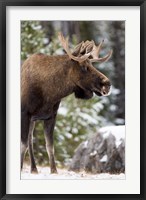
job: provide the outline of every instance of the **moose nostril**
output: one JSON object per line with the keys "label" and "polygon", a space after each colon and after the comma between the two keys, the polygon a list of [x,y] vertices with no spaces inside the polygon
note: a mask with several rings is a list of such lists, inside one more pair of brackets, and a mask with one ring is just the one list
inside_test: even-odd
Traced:
{"label": "moose nostril", "polygon": [[103,91],[103,94],[106,95],[106,93],[107,92]]}

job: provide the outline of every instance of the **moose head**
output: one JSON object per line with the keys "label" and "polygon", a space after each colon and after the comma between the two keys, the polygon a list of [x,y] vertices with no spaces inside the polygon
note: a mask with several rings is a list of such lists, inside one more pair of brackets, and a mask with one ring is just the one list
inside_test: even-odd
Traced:
{"label": "moose head", "polygon": [[95,68],[92,64],[94,62],[103,62],[108,61],[112,54],[112,49],[105,57],[101,58],[100,59],[99,54],[101,49],[104,41],[102,41],[97,47],[92,39],[92,41],[87,41],[79,43],[72,52],[70,51],[68,43],[68,39],[65,39],[62,34],[63,33],[59,33],[58,37],[63,47],[70,59],[73,63],[73,69],[70,78],[75,84],[76,86],[74,90],[76,98],[81,98],[88,99],[92,97],[94,93],[99,96],[106,96],[110,94],[110,90],[111,86],[109,79],[103,74],[96,69]]}

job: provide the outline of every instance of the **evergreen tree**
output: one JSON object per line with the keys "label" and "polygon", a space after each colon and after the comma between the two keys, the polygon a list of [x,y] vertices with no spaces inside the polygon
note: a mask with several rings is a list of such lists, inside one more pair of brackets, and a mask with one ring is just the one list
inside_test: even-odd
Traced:
{"label": "evergreen tree", "polygon": [[45,35],[42,29],[40,22],[36,21],[21,21],[21,60],[23,61],[30,55],[34,53],[39,53],[43,50],[45,41]]}

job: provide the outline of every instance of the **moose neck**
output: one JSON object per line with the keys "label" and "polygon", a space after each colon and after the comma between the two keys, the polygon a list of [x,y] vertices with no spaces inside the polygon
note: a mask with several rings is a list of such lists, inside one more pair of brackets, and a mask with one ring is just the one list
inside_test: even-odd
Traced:
{"label": "moose neck", "polygon": [[[52,102],[55,102],[62,99],[62,98],[67,96],[72,93],[73,93],[74,88],[74,84],[71,80],[71,76],[70,78],[73,63],[66,54],[62,56],[55,56],[57,61],[56,61],[55,65],[50,66],[51,69],[49,71],[50,73],[45,77],[44,78],[44,86],[45,90],[44,91],[48,100]],[[49,87],[46,87],[46,80],[47,78],[48,86]],[[51,94],[51,96],[49,95],[46,94]],[[53,59],[55,58],[53,57],[52,57]]]}

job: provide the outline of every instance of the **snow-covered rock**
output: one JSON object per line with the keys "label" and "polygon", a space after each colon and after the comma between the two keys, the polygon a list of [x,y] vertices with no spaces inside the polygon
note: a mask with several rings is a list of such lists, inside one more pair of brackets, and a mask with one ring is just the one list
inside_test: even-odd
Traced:
{"label": "snow-covered rock", "polygon": [[124,172],[125,170],[125,126],[112,126],[108,127],[104,127],[100,129],[99,130],[97,134],[96,134],[91,138],[86,141],[81,143],[76,150],[71,163],[70,166],[70,170],[77,171],[85,170],[85,171],[93,173],[103,173],[107,172],[112,173],[117,173]]}

